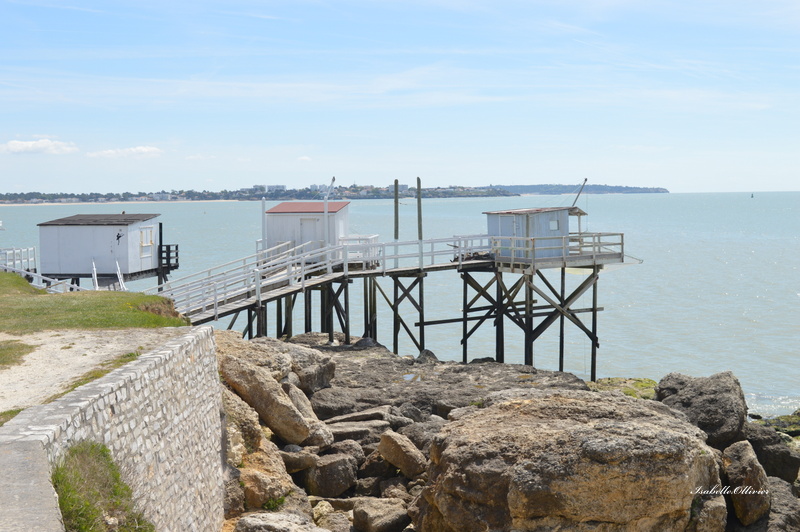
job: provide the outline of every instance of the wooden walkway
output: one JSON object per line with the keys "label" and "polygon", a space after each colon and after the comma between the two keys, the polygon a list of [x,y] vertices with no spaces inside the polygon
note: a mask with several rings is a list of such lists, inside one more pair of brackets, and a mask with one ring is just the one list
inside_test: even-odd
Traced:
{"label": "wooden walkway", "polygon": [[201,272],[164,283],[144,292],[172,298],[177,310],[196,324],[214,321],[240,311],[329,283],[353,278],[383,276],[402,277],[437,271],[462,269],[466,263],[470,269],[477,267],[493,267],[505,272],[533,274],[538,269],[568,267],[588,267],[624,261],[622,235],[615,233],[579,233],[545,242],[541,239],[521,238],[498,238],[485,235],[477,235],[417,241],[353,244],[310,249],[308,244],[292,248],[285,244]]}

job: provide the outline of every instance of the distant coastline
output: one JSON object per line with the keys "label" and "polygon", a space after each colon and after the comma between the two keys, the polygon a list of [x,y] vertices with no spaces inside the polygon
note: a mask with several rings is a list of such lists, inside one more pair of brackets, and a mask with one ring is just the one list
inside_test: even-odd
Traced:
{"label": "distant coastline", "polygon": [[[180,190],[130,193],[47,193],[37,192],[15,193],[0,193],[0,205],[41,204],[89,204],[196,201],[249,201],[265,199],[271,201],[310,200],[322,200],[328,189],[323,185],[300,189],[288,189],[284,186],[271,186],[257,185],[253,187],[235,190],[209,191]],[[458,186],[427,188],[421,188],[423,198],[505,197],[534,194],[545,195],[576,194],[579,188],[574,185],[491,185],[484,187],[470,187]],[[394,187],[377,187],[369,185],[336,186],[332,191],[331,198],[353,200],[362,199],[390,199],[394,197]],[[666,188],[599,185],[587,185],[582,192],[588,194],[655,193],[669,193]],[[416,197],[417,188],[401,185],[398,191],[399,197]]]}

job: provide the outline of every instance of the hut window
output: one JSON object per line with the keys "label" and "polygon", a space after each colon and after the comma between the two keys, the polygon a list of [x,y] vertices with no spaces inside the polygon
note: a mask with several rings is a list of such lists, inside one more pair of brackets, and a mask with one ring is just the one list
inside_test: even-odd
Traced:
{"label": "hut window", "polygon": [[549,222],[550,230],[553,231],[557,231],[559,228],[559,224],[558,220],[552,220]]}

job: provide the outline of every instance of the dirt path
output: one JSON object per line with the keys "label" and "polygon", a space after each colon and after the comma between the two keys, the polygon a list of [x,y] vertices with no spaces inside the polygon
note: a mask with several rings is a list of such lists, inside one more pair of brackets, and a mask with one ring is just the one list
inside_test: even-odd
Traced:
{"label": "dirt path", "polygon": [[145,353],[159,347],[170,339],[185,333],[186,328],[161,328],[157,329],[75,330],[54,330],[22,335],[11,335],[0,332],[0,341],[17,340],[36,347],[35,351],[25,355],[23,363],[0,370],[0,412],[12,409],[24,408],[42,403],[47,398],[61,391],[78,377],[99,365],[106,360],[135,351]]}

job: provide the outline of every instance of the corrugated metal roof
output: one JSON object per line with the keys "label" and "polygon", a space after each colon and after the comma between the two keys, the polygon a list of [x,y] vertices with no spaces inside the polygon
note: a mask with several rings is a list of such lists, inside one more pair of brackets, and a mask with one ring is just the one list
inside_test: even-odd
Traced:
{"label": "corrugated metal roof", "polygon": [[106,225],[129,225],[151,219],[160,216],[160,214],[144,214],[136,213],[124,214],[80,214],[41,223],[37,226],[83,226]]}
{"label": "corrugated metal roof", "polygon": [[569,215],[578,215],[580,216],[588,214],[581,209],[573,206],[574,207],[559,207],[537,208],[528,208],[483,212],[483,214],[532,214],[564,210],[569,210]]}
{"label": "corrugated metal roof", "polygon": [[[307,213],[324,213],[324,202],[283,202],[265,211],[269,214],[289,214],[294,213],[298,214]],[[336,213],[351,203],[347,201],[330,201],[328,204],[328,213]]]}

